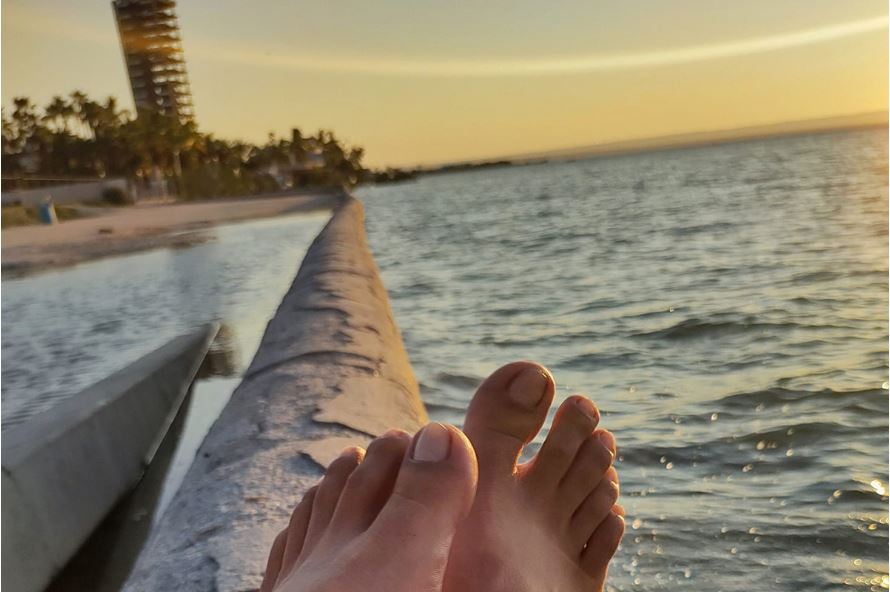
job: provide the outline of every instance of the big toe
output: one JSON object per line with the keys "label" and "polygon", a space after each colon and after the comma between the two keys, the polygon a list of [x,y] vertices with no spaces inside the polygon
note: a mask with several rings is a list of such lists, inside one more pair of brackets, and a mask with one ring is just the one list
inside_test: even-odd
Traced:
{"label": "big toe", "polygon": [[433,423],[422,429],[415,437],[408,454],[404,458],[392,493],[368,532],[374,540],[390,543],[410,543],[409,548],[426,550],[422,563],[433,559],[429,554],[445,553],[438,560],[444,561],[458,525],[469,513],[476,491],[478,469],[473,449],[463,434],[454,427]]}
{"label": "big toe", "polygon": [[478,389],[470,405],[463,429],[472,443],[477,455],[483,480],[511,474],[524,445],[530,441],[541,428],[554,395],[555,383],[549,371],[541,365],[530,362],[514,362],[495,371]]}

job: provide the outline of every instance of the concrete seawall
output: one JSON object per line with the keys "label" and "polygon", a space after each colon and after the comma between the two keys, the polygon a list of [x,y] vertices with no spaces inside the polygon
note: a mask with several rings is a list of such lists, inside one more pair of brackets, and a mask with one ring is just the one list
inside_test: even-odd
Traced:
{"label": "concrete seawall", "polygon": [[140,557],[125,589],[133,592],[170,590],[235,592],[259,588],[269,547],[276,534],[286,526],[290,510],[345,445],[363,445],[392,426],[414,431],[427,419],[399,332],[394,323],[387,296],[365,239],[363,209],[359,202],[350,198],[339,208],[311,246],[295,280],[269,324],[258,351],[243,380],[204,441],[182,485]]}
{"label": "concrete seawall", "polygon": [[2,514],[3,526],[2,559],[9,569],[3,571],[2,584],[5,589],[27,592],[41,591],[78,549],[112,508],[136,483],[149,463],[180,406],[218,329],[215,323],[193,334],[179,337],[107,378],[21,424],[3,431]]}

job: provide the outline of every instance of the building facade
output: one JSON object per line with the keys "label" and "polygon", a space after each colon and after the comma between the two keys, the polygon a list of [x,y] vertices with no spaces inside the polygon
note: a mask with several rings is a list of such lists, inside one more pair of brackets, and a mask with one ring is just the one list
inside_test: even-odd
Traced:
{"label": "building facade", "polygon": [[175,0],[112,0],[132,92],[137,110],[149,110],[177,118],[182,122],[194,121],[194,114],[178,23],[175,11]]}

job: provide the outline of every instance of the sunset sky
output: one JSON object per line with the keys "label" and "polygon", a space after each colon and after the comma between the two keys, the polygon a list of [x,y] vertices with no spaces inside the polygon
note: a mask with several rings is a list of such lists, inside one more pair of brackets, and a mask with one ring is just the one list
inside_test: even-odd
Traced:
{"label": "sunset sky", "polygon": [[[286,135],[294,125],[310,133],[322,127],[366,148],[366,163],[374,166],[423,164],[524,153],[621,140],[885,110],[887,106],[887,2],[883,0],[748,0],[744,2],[624,0],[620,2],[584,0],[517,0],[426,2],[403,0],[358,1],[180,0],[178,12],[199,127],[220,137],[262,141],[270,131]],[[131,109],[132,101],[109,0],[5,0],[2,4],[2,102],[7,107],[14,96],[26,95],[42,104],[53,95],[80,89],[97,98],[113,94]]]}

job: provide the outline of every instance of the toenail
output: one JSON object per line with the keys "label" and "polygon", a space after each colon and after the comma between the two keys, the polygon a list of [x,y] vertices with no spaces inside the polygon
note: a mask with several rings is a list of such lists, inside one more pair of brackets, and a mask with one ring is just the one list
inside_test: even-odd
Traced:
{"label": "toenail", "polygon": [[539,368],[526,368],[515,377],[510,384],[509,389],[509,393],[512,399],[519,404],[526,407],[532,408],[536,407],[545,396],[550,380],[546,373]]}
{"label": "toenail", "polygon": [[600,431],[596,433],[597,439],[609,452],[612,457],[614,457],[616,452],[615,449],[615,441],[614,437],[610,432],[604,431]]}
{"label": "toenail", "polygon": [[343,449],[340,454],[338,458],[347,458],[356,459],[360,455],[359,448],[354,446],[350,446]]}
{"label": "toenail", "polygon": [[444,460],[449,456],[451,441],[450,431],[441,424],[437,423],[432,423],[422,429],[417,439],[411,456],[413,460],[421,462],[439,462]]}
{"label": "toenail", "polygon": [[576,400],[576,404],[582,412],[591,419],[595,421],[599,421],[599,412],[596,406],[589,399],[582,397],[578,397]]}
{"label": "toenail", "polygon": [[386,431],[380,438],[396,438],[401,439],[406,438],[410,438],[410,435],[405,432],[404,430],[398,429],[393,428]]}

